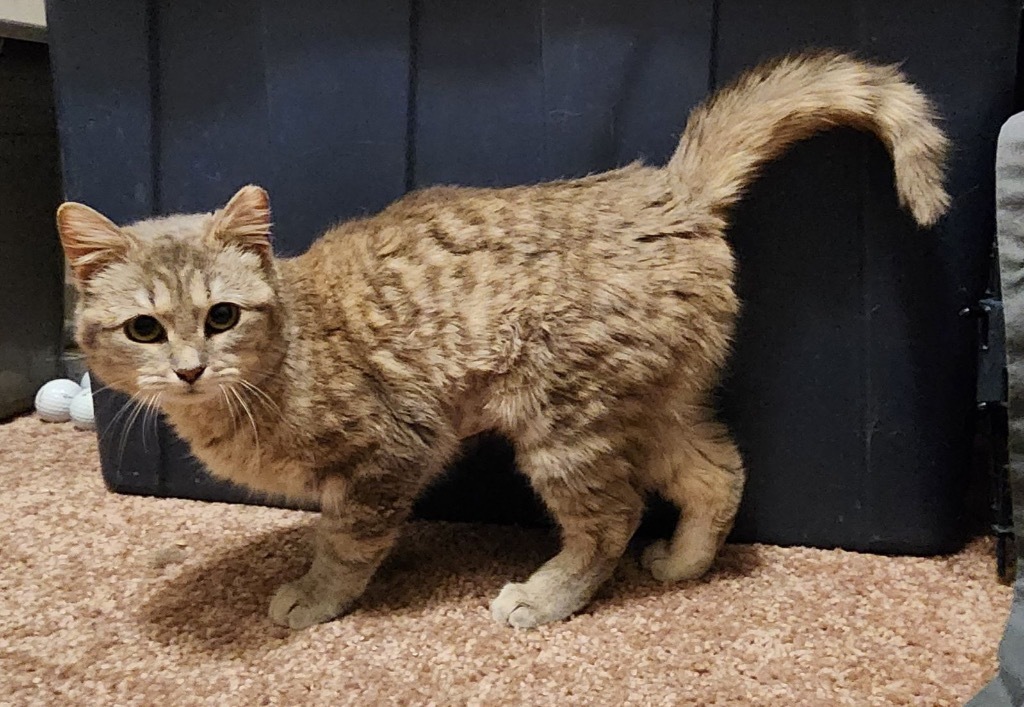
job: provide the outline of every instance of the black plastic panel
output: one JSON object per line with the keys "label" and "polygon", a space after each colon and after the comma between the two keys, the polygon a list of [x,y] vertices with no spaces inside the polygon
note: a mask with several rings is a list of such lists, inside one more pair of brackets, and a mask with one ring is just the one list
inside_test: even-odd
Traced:
{"label": "black plastic panel", "polygon": [[63,323],[63,263],[54,223],[54,211],[60,198],[60,174],[53,99],[50,89],[48,53],[45,45],[7,39],[0,48],[0,420],[31,409],[37,388],[60,373]]}

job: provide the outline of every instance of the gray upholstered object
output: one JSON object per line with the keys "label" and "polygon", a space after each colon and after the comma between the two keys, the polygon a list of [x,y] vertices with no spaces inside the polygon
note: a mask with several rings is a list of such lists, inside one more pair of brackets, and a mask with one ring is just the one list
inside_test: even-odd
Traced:
{"label": "gray upholstered object", "polygon": [[1009,403],[1009,459],[1018,555],[1015,597],[999,653],[1000,664],[997,676],[969,704],[975,707],[1024,706],[1024,112],[1008,120],[1000,134],[997,153],[996,174],[997,227],[1002,291],[1005,313]]}

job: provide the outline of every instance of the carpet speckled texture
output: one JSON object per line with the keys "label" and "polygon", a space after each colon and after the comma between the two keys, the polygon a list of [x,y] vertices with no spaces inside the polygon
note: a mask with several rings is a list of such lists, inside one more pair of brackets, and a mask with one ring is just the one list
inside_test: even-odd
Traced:
{"label": "carpet speckled texture", "polygon": [[956,556],[939,558],[886,558],[845,552],[730,545],[707,580],[664,589],[638,572],[633,555],[590,609],[573,620],[526,633],[493,625],[486,606],[507,579],[523,577],[556,546],[545,532],[498,527],[415,523],[352,615],[296,634],[271,625],[264,614],[275,585],[302,572],[313,515],[284,510],[114,495],[102,487],[94,435],[25,417],[0,427],[0,705],[296,705],[300,704],[597,705],[960,705],[992,676],[1011,591],[994,580],[990,544],[980,539]]}

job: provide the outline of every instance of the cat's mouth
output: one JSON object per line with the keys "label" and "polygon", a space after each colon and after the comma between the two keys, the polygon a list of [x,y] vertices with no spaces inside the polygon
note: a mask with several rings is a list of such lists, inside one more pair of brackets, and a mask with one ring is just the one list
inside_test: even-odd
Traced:
{"label": "cat's mouth", "polygon": [[220,388],[225,387],[214,384],[182,384],[166,383],[157,385],[149,385],[141,388],[139,395],[143,397],[152,396],[158,401],[158,405],[163,406],[167,404],[176,405],[189,404],[187,405],[203,404],[221,394]]}
{"label": "cat's mouth", "polygon": [[158,407],[188,407],[207,406],[218,401],[226,405],[242,410],[260,400],[265,400],[270,397],[258,386],[242,378],[235,369],[215,368],[191,372],[191,379],[178,370],[168,374],[145,375],[139,378],[137,396],[143,399],[152,398]]}

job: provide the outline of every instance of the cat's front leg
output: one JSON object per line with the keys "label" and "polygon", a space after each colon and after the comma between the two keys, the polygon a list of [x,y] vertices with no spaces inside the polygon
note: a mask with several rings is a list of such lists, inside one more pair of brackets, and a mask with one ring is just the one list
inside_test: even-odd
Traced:
{"label": "cat's front leg", "polygon": [[[408,514],[414,495],[404,488],[379,477],[350,483],[337,480],[325,491],[320,519],[316,528],[314,558],[305,576],[280,587],[270,603],[269,616],[276,623],[296,630],[331,620],[349,610],[362,594],[397,538],[400,526]],[[378,483],[382,488],[371,488]]]}

